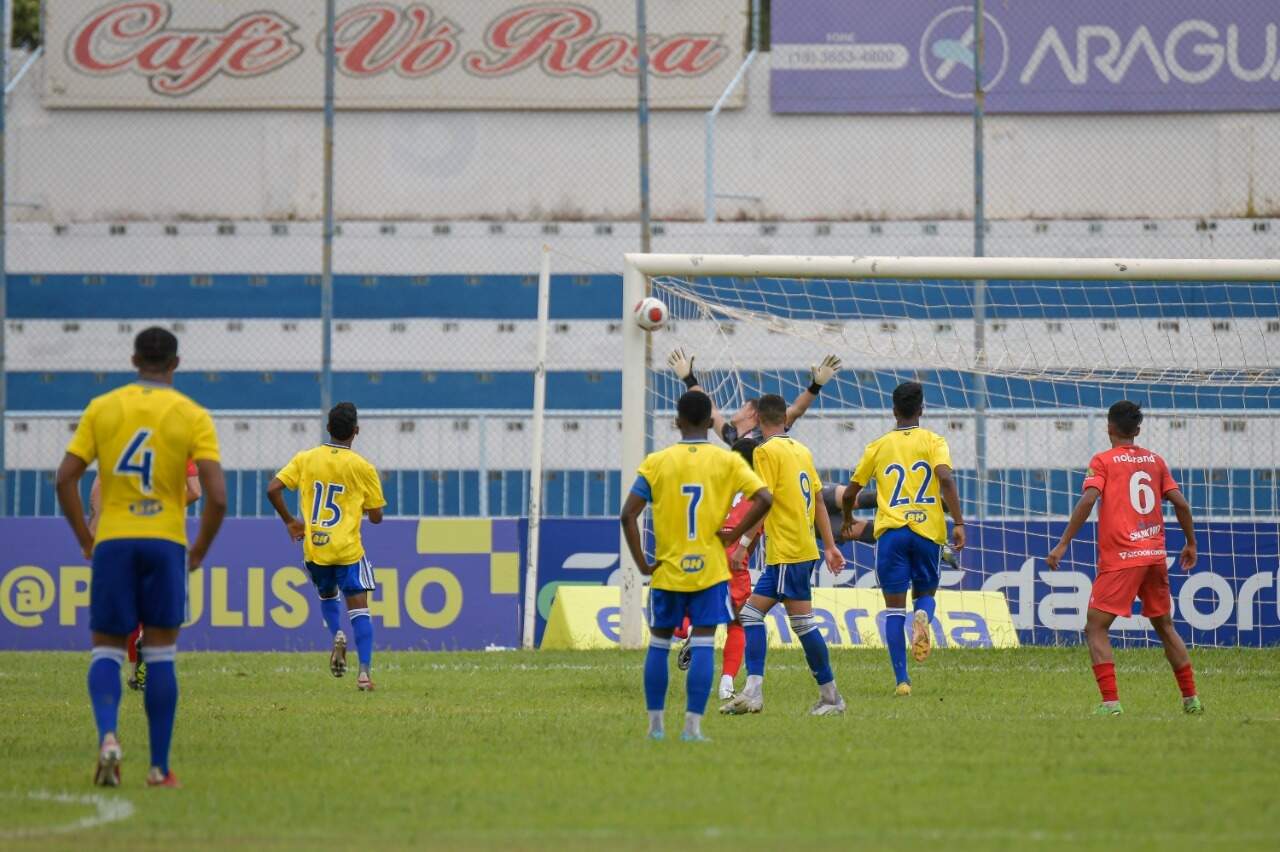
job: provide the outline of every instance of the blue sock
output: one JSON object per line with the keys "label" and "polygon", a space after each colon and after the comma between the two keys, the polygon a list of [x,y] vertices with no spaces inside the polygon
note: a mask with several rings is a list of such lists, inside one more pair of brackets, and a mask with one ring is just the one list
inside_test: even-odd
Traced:
{"label": "blue sock", "polygon": [[668,657],[671,644],[671,639],[651,636],[644,668],[644,687],[648,711],[662,711],[665,707],[665,699],[668,687],[669,669]]}
{"label": "blue sock", "polygon": [[144,692],[144,701],[148,721],[151,755],[151,764],[167,774],[169,770],[169,754],[178,700],[178,686],[175,667],[176,645],[157,647],[144,645],[141,652],[142,658],[147,664],[147,680]]}
{"label": "blue sock", "polygon": [[763,613],[748,603],[740,612],[739,620],[744,629],[745,641],[745,660],[748,676],[764,676],[767,651],[767,632],[763,618]]}
{"label": "blue sock", "polygon": [[810,614],[802,616],[792,616],[790,620],[793,631],[798,636],[805,653],[807,663],[819,687],[831,682],[835,679],[830,665],[829,652],[823,636],[814,623],[813,616]]}
{"label": "blue sock", "polygon": [[340,601],[336,594],[331,598],[320,597],[320,607],[325,626],[328,628],[331,635],[331,639],[335,637],[340,628],[341,622],[341,612]]}
{"label": "blue sock", "polygon": [[122,648],[100,646],[93,649],[87,677],[87,684],[98,732],[99,744],[107,734],[117,732],[118,712],[122,691],[120,672],[122,665],[126,658],[126,651]]}
{"label": "blue sock", "polygon": [[907,646],[905,632],[906,614],[904,609],[899,609],[888,608],[885,624],[886,641],[896,681],[899,684],[910,682],[907,670]]}
{"label": "blue sock", "polygon": [[714,636],[694,636],[691,640],[691,660],[686,679],[687,699],[687,712],[701,715],[705,713],[707,703],[711,692],[714,674]]}
{"label": "blue sock", "polygon": [[914,611],[925,611],[931,626],[934,620],[936,609],[936,599],[934,595],[914,599]]}
{"label": "blue sock", "polygon": [[362,669],[368,669],[371,664],[373,648],[373,630],[372,621],[367,608],[351,609],[349,615],[355,640],[359,662]]}

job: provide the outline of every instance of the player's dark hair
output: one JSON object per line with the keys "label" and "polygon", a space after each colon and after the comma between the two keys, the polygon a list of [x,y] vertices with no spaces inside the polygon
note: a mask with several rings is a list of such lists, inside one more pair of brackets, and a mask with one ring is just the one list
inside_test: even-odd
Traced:
{"label": "player's dark hair", "polygon": [[744,400],[743,405],[744,408],[749,408],[758,409],[759,398],[748,398]]}
{"label": "player's dark hair", "polygon": [[917,417],[922,413],[924,393],[922,385],[918,382],[910,381],[901,384],[894,390],[892,395],[894,414],[901,419]]}
{"label": "player's dark hair", "polygon": [[762,424],[774,426],[784,424],[786,420],[787,403],[781,396],[774,394],[766,394],[757,400],[757,416]]}
{"label": "player's dark hair", "polygon": [[753,460],[754,450],[762,443],[758,440],[753,438],[740,438],[732,445],[731,450],[744,458],[748,465],[753,465]]}
{"label": "player's dark hair", "polygon": [[677,412],[680,418],[690,427],[702,427],[707,425],[712,419],[713,406],[709,396],[701,391],[687,391],[679,399],[677,405]]}
{"label": "player's dark hair", "polygon": [[347,441],[353,438],[358,421],[357,407],[351,402],[340,402],[331,409],[328,416],[327,430],[332,439],[339,441]]}
{"label": "player's dark hair", "polygon": [[174,334],[162,327],[148,327],[135,336],[134,353],[140,368],[154,371],[167,370],[178,355],[178,340]]}
{"label": "player's dark hair", "polygon": [[1131,437],[1137,434],[1144,418],[1143,413],[1139,404],[1129,400],[1121,400],[1112,405],[1108,412],[1108,420],[1123,437]]}

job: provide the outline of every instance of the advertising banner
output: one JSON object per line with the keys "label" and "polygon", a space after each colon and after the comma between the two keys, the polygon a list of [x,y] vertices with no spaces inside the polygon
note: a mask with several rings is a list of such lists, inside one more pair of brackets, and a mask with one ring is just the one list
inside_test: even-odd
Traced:
{"label": "advertising banner", "polygon": [[[620,636],[620,588],[573,586],[559,589],[541,648],[585,650],[618,647]],[[939,591],[933,631],[935,647],[996,648],[1017,647],[1019,643],[1004,596],[995,592]],[[833,647],[884,647],[886,626],[883,597],[878,590],[859,588],[825,588],[814,590],[813,614],[826,642]],[[792,633],[783,606],[775,606],[765,618],[771,647],[799,646],[799,639]],[[724,630],[717,635],[722,644]]]}
{"label": "advertising banner", "polygon": [[[389,520],[378,526],[365,525],[364,538],[378,588],[369,599],[379,649],[456,650],[519,646],[519,584],[524,546],[518,520]],[[179,643],[185,650],[327,650],[331,644],[320,614],[316,593],[303,564],[300,546],[289,539],[278,520],[234,519],[226,521],[202,569],[189,575],[189,618]],[[7,519],[0,522],[0,539],[6,543],[0,556],[0,650],[83,650],[89,646],[89,587],[91,572],[63,519]]]}
{"label": "advertising banner", "polygon": [[617,520],[550,518],[542,521],[541,527],[535,644],[540,646],[559,589],[565,586],[589,586],[620,585],[620,580],[615,577],[620,565],[618,550],[620,537]]}
{"label": "advertising banner", "polygon": [[[1013,113],[1280,111],[1280,4],[1255,0],[1130,0],[1121,4],[1107,0],[1020,0],[986,3],[983,77],[987,111]],[[966,113],[972,111],[975,57],[974,6],[953,0],[916,0],[894,3],[877,0],[773,0],[771,106],[777,113]]]}
{"label": "advertising banner", "polygon": [[[386,2],[339,1],[335,38],[338,65],[337,96],[340,109],[633,109],[637,98],[636,20],[633,0],[522,3],[515,0],[390,0]],[[324,3],[316,0],[223,0],[215,3],[168,0],[58,0],[47,5],[44,104],[50,108],[321,108],[324,89]],[[738,0],[650,0],[648,8],[652,106],[657,109],[710,109],[735,73],[745,53],[746,6]],[[741,107],[744,96],[740,91],[727,106]]]}

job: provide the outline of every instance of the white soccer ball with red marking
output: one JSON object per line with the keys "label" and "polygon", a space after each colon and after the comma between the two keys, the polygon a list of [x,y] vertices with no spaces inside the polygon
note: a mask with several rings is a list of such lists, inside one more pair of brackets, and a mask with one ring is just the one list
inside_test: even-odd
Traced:
{"label": "white soccer ball with red marking", "polygon": [[653,297],[646,297],[635,306],[633,313],[636,323],[644,330],[650,332],[656,331],[665,325],[668,319],[668,308],[660,299]]}

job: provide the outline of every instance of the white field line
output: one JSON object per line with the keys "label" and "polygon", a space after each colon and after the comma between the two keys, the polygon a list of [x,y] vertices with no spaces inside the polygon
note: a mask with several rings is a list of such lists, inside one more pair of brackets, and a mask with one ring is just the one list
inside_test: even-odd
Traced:
{"label": "white field line", "polygon": [[90,805],[94,807],[95,812],[70,822],[47,825],[0,829],[0,838],[12,839],[67,834],[94,828],[108,823],[120,821],[131,817],[135,811],[133,804],[127,800],[94,794],[78,794],[58,793],[42,790],[36,790],[25,793],[0,793],[1,798],[21,798],[33,801],[45,801],[78,806]]}

